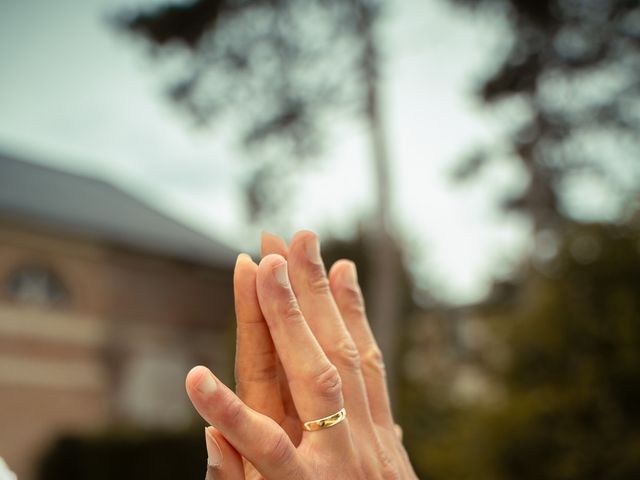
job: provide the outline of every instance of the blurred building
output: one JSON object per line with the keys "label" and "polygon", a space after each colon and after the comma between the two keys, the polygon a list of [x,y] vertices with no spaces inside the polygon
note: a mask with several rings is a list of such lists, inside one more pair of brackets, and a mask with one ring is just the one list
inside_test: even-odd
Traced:
{"label": "blurred building", "polygon": [[223,371],[229,371],[228,333],[232,312],[232,271],[235,254],[231,249],[183,225],[106,182],[60,171],[0,155],[0,457],[4,457],[21,480],[33,480],[37,459],[55,437],[63,432],[87,432],[118,424],[172,428],[184,427],[193,417],[184,390],[184,376],[190,367],[201,362]]}

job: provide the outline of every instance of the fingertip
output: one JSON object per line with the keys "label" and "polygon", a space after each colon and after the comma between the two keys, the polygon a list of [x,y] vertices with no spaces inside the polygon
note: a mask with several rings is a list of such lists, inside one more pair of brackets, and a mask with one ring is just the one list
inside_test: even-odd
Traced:
{"label": "fingertip", "polygon": [[346,288],[350,290],[355,290],[359,288],[357,269],[355,263],[346,259],[342,259],[335,262],[330,269],[329,276],[330,285],[334,288]]}
{"label": "fingertip", "polygon": [[268,254],[262,258],[258,266],[259,270],[271,269],[282,264],[282,263],[286,263],[286,259],[282,255],[278,254]]}
{"label": "fingertip", "polygon": [[307,241],[312,240],[318,241],[318,235],[312,231],[308,230],[301,230],[296,232],[293,237],[290,243],[290,250],[296,248],[301,245],[305,245]]}
{"label": "fingertip", "polygon": [[199,382],[202,376],[208,372],[209,372],[208,368],[201,365],[198,365],[191,368],[191,369],[187,374],[186,378],[186,382],[188,386],[194,385]]}
{"label": "fingertip", "polygon": [[185,390],[191,399],[192,393],[195,389],[195,386],[201,377],[202,373],[201,374],[201,369],[206,367],[199,366],[195,366],[188,372],[185,378]]}
{"label": "fingertip", "polygon": [[331,291],[344,320],[348,325],[353,319],[354,312],[357,318],[364,316],[364,301],[361,288],[358,282],[356,266],[354,262],[345,259],[341,259],[334,263],[329,274],[329,282]]}
{"label": "fingertip", "polygon": [[334,280],[337,281],[344,280],[347,275],[351,275],[355,271],[357,277],[356,266],[353,261],[346,259],[339,259],[330,267],[329,274],[330,280]]}
{"label": "fingertip", "polygon": [[259,299],[267,295],[266,291],[274,292],[273,286],[277,285],[282,286],[288,286],[288,281],[287,260],[279,254],[269,254],[260,261],[258,268],[256,283],[258,292],[258,297]]}
{"label": "fingertip", "polygon": [[200,397],[204,396],[208,396],[214,393],[218,387],[217,383],[218,381],[213,373],[208,368],[201,365],[199,365],[192,368],[188,373],[185,380],[186,389],[191,399],[193,394]]}
{"label": "fingertip", "polygon": [[297,265],[303,265],[311,272],[315,272],[316,275],[326,276],[326,273],[321,253],[320,242],[318,235],[313,232],[304,230],[297,233],[292,243],[291,254],[292,261]]}
{"label": "fingertip", "polygon": [[288,249],[287,245],[283,238],[275,234],[271,233],[267,231],[261,231],[261,253],[263,257],[270,254],[279,254],[283,256],[287,256]]}
{"label": "fingertip", "polygon": [[261,233],[261,240],[262,242],[277,241],[283,241],[281,237],[274,233],[270,232],[266,230],[262,230]]}
{"label": "fingertip", "polygon": [[251,256],[246,253],[240,253],[237,257],[236,263],[236,267],[247,265],[256,265],[256,264],[251,257]]}
{"label": "fingertip", "polygon": [[294,235],[292,239],[292,242],[298,238],[306,237],[308,236],[317,237],[316,233],[310,230],[304,229],[297,231]]}
{"label": "fingertip", "polygon": [[237,258],[234,273],[234,282],[237,286],[240,284],[248,283],[255,284],[255,277],[258,267],[258,266],[251,258],[248,254],[242,253]]}

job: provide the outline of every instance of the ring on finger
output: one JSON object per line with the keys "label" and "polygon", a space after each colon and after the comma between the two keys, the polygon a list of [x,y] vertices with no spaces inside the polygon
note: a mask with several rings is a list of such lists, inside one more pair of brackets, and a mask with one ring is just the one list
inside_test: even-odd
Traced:
{"label": "ring on finger", "polygon": [[316,431],[334,426],[345,420],[346,416],[346,410],[347,409],[343,408],[337,412],[326,417],[314,420],[308,421],[303,423],[304,430],[309,431]]}

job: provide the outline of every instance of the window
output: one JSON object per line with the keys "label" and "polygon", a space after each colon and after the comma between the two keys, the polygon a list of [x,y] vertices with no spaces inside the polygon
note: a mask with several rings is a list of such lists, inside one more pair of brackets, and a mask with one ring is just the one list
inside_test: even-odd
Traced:
{"label": "window", "polygon": [[20,302],[44,306],[60,306],[66,304],[69,299],[69,293],[60,277],[51,269],[45,266],[35,265],[25,265],[18,268],[11,273],[8,278],[7,287],[10,298]]}

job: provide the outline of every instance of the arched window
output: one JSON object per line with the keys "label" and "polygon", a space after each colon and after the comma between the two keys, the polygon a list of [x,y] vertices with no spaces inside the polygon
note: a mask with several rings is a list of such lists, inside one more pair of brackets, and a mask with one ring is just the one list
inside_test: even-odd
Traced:
{"label": "arched window", "polygon": [[27,264],[19,267],[12,271],[9,276],[6,285],[7,290],[10,298],[16,301],[44,306],[61,306],[67,304],[69,300],[69,292],[61,278],[50,267],[34,264]]}

